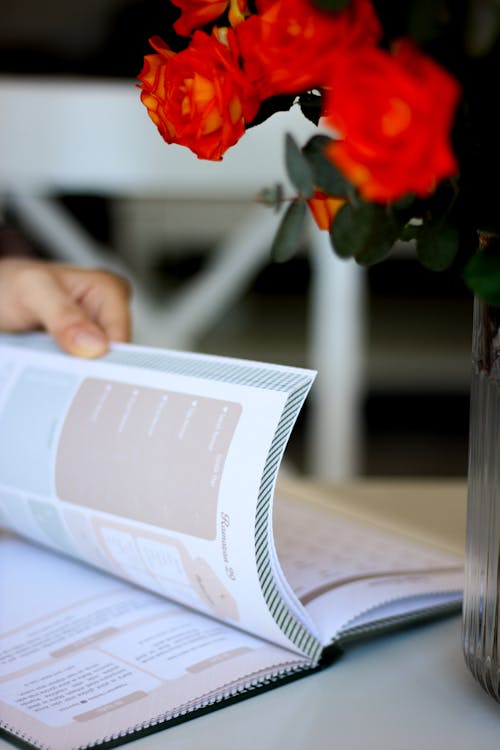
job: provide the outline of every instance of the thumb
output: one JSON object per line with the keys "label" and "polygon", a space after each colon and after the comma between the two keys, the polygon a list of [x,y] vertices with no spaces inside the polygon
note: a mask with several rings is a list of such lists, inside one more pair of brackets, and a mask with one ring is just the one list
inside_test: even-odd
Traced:
{"label": "thumb", "polygon": [[25,305],[39,324],[48,331],[63,350],[75,356],[90,358],[101,356],[108,351],[109,342],[105,334],[93,320],[89,318],[80,305],[73,301],[65,289],[53,275],[44,271],[40,271],[32,276],[29,292],[26,294]]}
{"label": "thumb", "polygon": [[109,348],[109,343],[105,335],[98,326],[83,315],[80,320],[76,320],[72,323],[65,326],[52,329],[47,329],[62,349],[75,356],[87,358],[93,358],[101,356],[107,352]]}

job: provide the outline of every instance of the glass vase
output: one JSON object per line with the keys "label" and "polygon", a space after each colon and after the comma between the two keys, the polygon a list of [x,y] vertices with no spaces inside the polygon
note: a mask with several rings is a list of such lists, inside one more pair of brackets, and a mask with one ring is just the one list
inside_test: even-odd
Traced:
{"label": "glass vase", "polygon": [[467,523],[465,565],[465,582],[462,635],[463,650],[467,665],[476,679],[491,696],[500,702],[500,452],[500,309],[484,304],[476,298],[474,302],[473,323],[471,392],[470,409]]}

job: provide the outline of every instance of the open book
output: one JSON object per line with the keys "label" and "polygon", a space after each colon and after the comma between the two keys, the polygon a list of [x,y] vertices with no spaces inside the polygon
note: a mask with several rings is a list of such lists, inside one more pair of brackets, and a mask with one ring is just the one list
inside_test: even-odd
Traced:
{"label": "open book", "polygon": [[0,666],[0,723],[6,737],[51,750],[69,750],[125,741],[316,670],[331,661],[346,640],[405,621],[460,608],[462,587],[461,556],[355,520],[321,503],[276,490],[278,469],[294,423],[314,379],[313,371],[212,356],[118,345],[102,360],[88,361],[67,357],[43,334],[0,337],[0,516],[3,530],[0,540]]}

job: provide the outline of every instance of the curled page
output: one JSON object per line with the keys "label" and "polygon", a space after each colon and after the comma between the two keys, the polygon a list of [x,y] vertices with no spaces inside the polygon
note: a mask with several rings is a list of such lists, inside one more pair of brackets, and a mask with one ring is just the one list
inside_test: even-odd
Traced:
{"label": "curled page", "polygon": [[198,354],[116,344],[107,356],[97,360],[76,359],[61,352],[45,334],[0,336],[0,507],[4,527],[172,600],[313,658],[318,657],[321,645],[296,616],[295,598],[281,580],[273,549],[272,503],[277,473],[293,425],[316,374],[311,370]]}

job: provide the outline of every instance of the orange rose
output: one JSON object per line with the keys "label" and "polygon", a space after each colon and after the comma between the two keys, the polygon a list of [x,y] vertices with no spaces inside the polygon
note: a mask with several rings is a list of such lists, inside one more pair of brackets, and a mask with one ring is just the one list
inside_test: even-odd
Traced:
{"label": "orange rose", "polygon": [[389,202],[411,193],[421,197],[429,196],[440,180],[457,174],[457,163],[450,145],[450,132],[459,95],[459,86],[455,79],[408,40],[400,40],[394,55],[374,47],[359,49],[353,55],[346,55],[342,66],[332,70],[325,105],[326,120],[342,138],[328,146],[327,154],[332,161],[357,188],[364,199],[370,201]]}
{"label": "orange rose", "polygon": [[320,230],[330,230],[334,218],[339,210],[347,201],[343,198],[337,198],[330,196],[319,190],[315,190],[312,198],[307,200],[307,204],[316,223]]}
{"label": "orange rose", "polygon": [[190,36],[194,28],[200,28],[220,17],[229,7],[229,19],[231,26],[235,26],[243,20],[248,13],[247,0],[171,0],[173,4],[181,9],[181,16],[174,24],[174,29],[177,34],[184,36]]}
{"label": "orange rose", "polygon": [[329,69],[336,64],[336,60],[343,54],[346,47],[375,43],[381,36],[381,28],[370,0],[353,0],[344,9],[334,12],[320,10],[308,0],[261,0],[259,6],[260,14],[250,16],[236,28],[246,74],[257,86],[263,99],[278,94],[295,94],[322,87],[328,78]]}
{"label": "orange rose", "polygon": [[187,146],[201,159],[220,160],[227,149],[238,141],[245,131],[245,124],[254,118],[260,105],[260,100],[238,66],[238,52],[233,29],[218,29],[210,36],[201,31],[196,31],[188,48],[178,53],[173,52],[162,40],[156,37],[150,41],[157,54],[146,55],[143,68],[139,76],[141,92],[141,100],[165,141]]}

